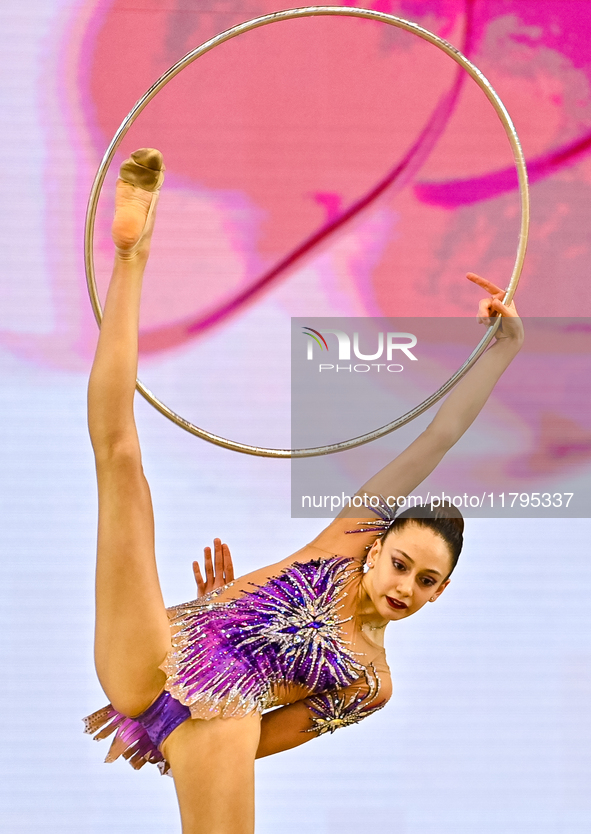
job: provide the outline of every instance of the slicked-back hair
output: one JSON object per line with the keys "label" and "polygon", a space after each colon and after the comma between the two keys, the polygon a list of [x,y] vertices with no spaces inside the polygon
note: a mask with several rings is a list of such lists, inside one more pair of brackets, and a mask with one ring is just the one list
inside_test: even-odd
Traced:
{"label": "slicked-back hair", "polygon": [[448,578],[456,567],[463,545],[464,520],[459,510],[451,504],[446,503],[441,506],[433,508],[429,505],[419,505],[401,512],[394,520],[386,532],[381,536],[383,542],[391,532],[401,529],[410,523],[421,527],[430,529],[445,541],[450,551],[451,559],[451,567]]}

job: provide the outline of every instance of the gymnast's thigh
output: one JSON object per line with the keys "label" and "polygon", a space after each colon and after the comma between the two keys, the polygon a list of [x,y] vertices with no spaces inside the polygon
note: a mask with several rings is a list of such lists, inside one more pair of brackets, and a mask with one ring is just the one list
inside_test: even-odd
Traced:
{"label": "gymnast's thigh", "polygon": [[260,737],[261,720],[258,711],[241,718],[215,718],[210,720],[190,719],[183,722],[165,739],[160,748],[171,767],[180,808],[183,834],[252,834],[254,830],[254,763]]}

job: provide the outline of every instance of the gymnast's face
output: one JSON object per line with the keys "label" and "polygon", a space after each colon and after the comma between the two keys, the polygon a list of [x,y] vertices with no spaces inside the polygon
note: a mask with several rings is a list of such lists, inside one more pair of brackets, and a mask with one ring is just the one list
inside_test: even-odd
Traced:
{"label": "gymnast's face", "polygon": [[364,586],[378,613],[387,620],[398,620],[414,614],[428,601],[437,599],[449,583],[448,576],[451,570],[451,553],[445,540],[432,530],[415,524],[411,521],[388,534],[385,539],[376,541],[368,554],[367,561],[371,567],[364,576]]}

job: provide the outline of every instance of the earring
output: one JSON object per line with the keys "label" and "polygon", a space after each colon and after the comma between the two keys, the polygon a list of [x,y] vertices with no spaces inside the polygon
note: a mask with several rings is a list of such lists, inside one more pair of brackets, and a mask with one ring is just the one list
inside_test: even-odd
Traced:
{"label": "earring", "polygon": [[364,564],[363,568],[363,572],[366,573],[373,567],[373,563],[368,561],[367,560]]}
{"label": "earring", "polygon": [[436,596],[432,596],[434,597],[431,597],[429,601],[432,602],[436,601],[437,597]]}

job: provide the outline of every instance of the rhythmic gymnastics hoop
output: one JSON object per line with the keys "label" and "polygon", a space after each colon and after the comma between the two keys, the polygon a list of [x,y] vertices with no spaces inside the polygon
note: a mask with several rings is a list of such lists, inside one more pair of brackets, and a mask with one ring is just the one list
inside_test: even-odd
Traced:
{"label": "rhythmic gymnastics hoop", "polygon": [[[212,38],[190,52],[166,71],[138,101],[117,130],[98,168],[90,193],[85,222],[85,266],[90,299],[97,322],[100,328],[103,313],[96,285],[93,251],[95,221],[99,197],[110,164],[120,144],[137,117],[165,85],[194,61],[217,46],[241,34],[266,25],[284,20],[316,16],[341,16],[361,18],[385,23],[410,32],[439,48],[465,69],[482,90],[494,108],[503,126],[512,149],[519,182],[521,218],[517,252],[510,281],[503,300],[508,305],[514,296],[524,263],[529,227],[529,197],[526,166],[519,139],[512,121],[504,105],[490,83],[477,67],[450,43],[413,22],[384,13],[355,7],[312,6],[276,12],[252,19],[229,29]],[[279,458],[298,458],[325,455],[351,449],[386,435],[413,420],[442,398],[471,368],[492,340],[501,322],[498,316],[473,352],[458,370],[434,393],[417,406],[393,421],[377,429],[351,439],[327,445],[301,449],[277,449],[253,446],[218,436],[189,422],[166,406],[138,378],[135,385],[140,394],[163,415],[188,432],[216,445],[238,452],[257,456]]]}

